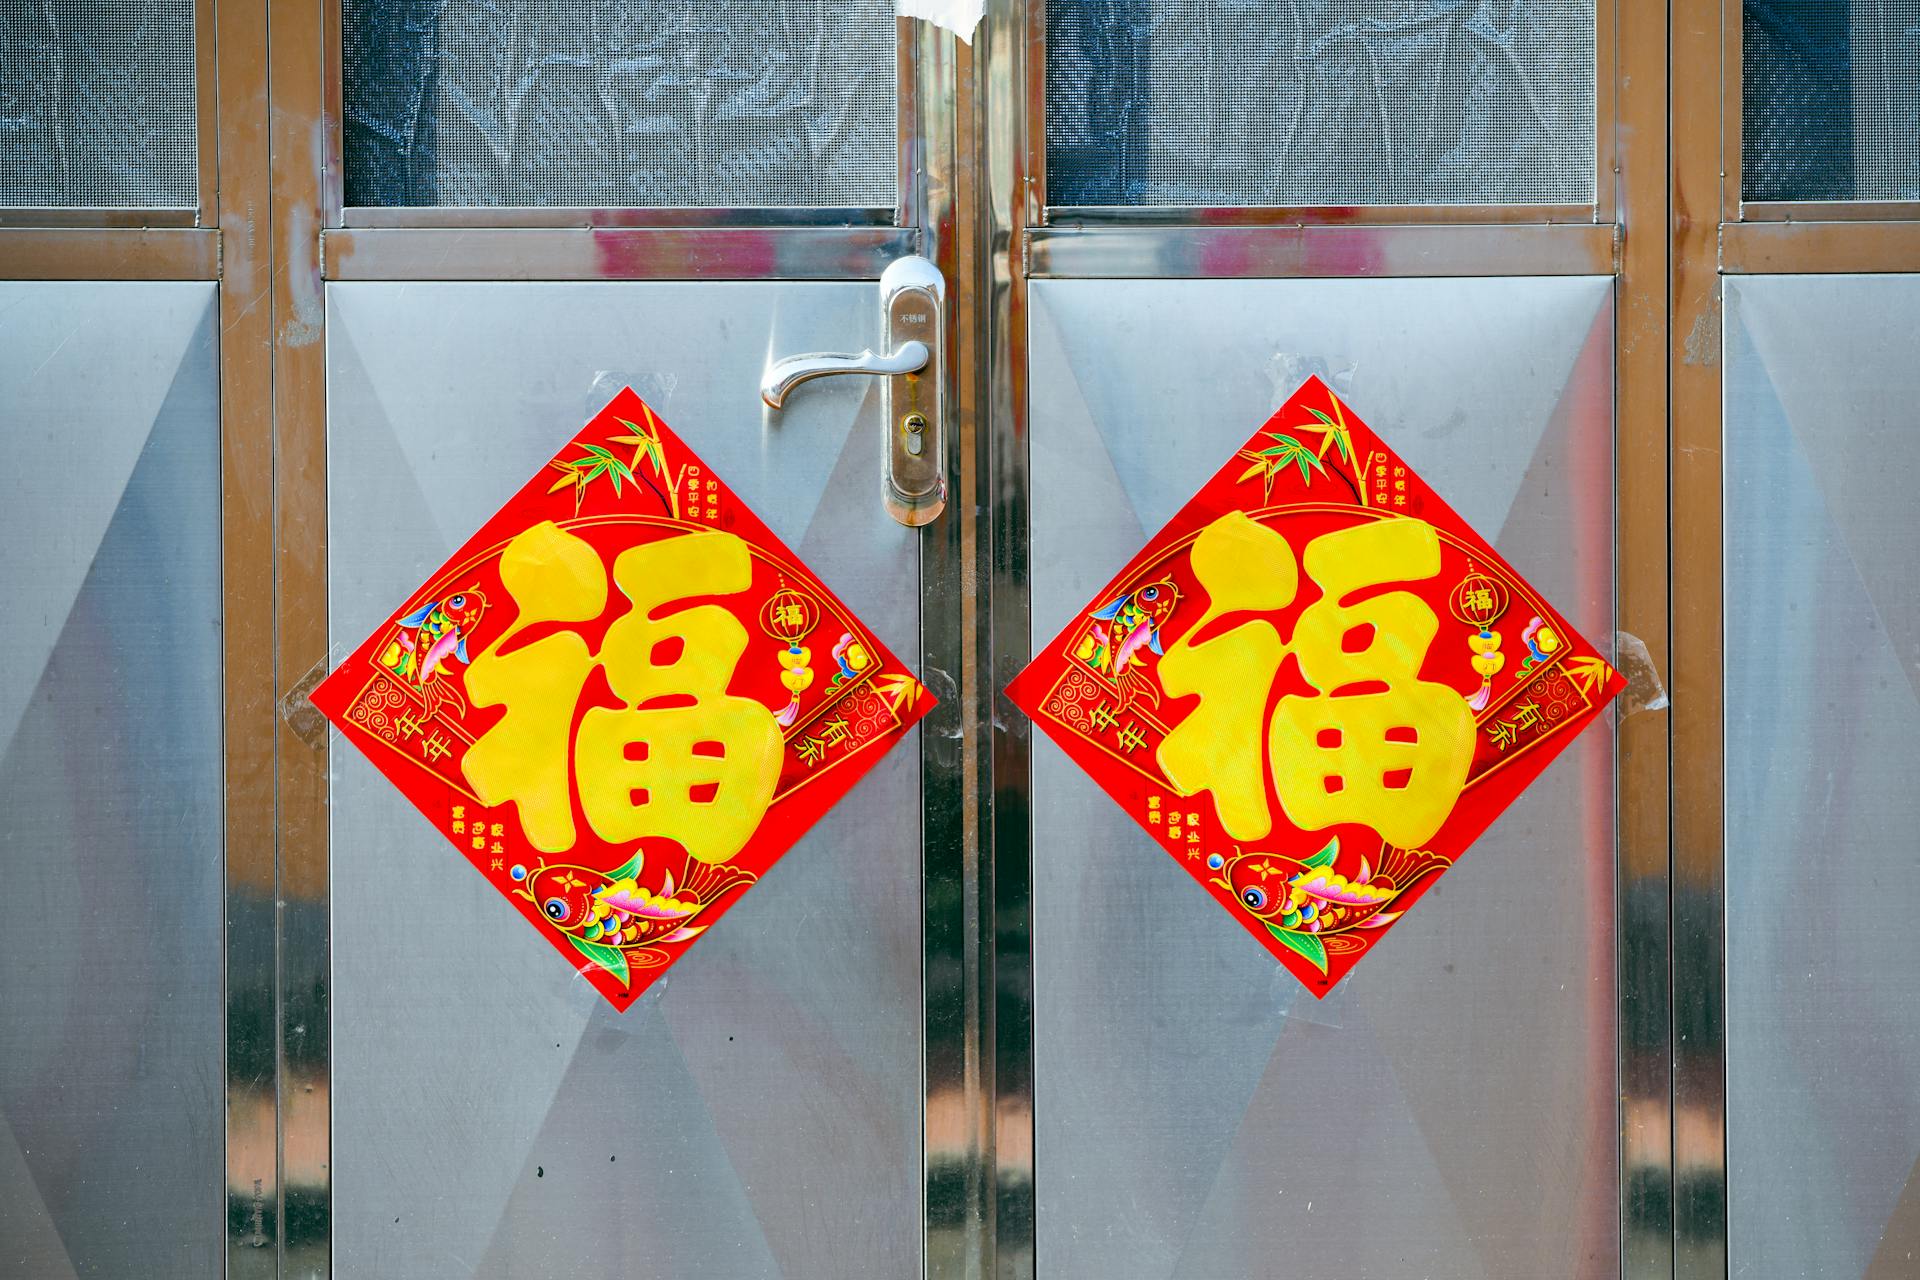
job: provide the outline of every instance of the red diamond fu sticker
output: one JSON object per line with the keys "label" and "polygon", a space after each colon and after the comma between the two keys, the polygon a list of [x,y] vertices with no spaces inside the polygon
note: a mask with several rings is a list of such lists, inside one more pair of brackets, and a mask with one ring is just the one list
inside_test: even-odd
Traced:
{"label": "red diamond fu sticker", "polygon": [[318,687],[312,701],[608,999],[623,1010],[934,705],[918,681],[629,388],[615,398]]}
{"label": "red diamond fu sticker", "polygon": [[1625,684],[1620,674],[1317,379],[1307,381],[1010,686],[1012,699],[1317,996],[1326,994]]}

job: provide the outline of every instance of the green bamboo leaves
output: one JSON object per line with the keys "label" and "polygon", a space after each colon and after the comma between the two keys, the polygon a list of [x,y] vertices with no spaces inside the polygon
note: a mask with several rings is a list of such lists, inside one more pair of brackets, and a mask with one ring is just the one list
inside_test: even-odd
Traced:
{"label": "green bamboo leaves", "polygon": [[1277,443],[1257,451],[1241,450],[1236,455],[1253,463],[1237,479],[1242,482],[1258,475],[1262,476],[1264,499],[1270,500],[1273,481],[1290,466],[1297,467],[1304,484],[1311,485],[1314,471],[1326,475],[1324,466],[1317,455],[1296,437],[1278,432],[1266,432],[1267,436]]}

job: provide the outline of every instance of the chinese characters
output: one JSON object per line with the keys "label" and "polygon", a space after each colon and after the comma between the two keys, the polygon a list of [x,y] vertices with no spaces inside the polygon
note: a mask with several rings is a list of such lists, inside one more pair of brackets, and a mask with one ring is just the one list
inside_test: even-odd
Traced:
{"label": "chinese characters", "polygon": [[[1439,539],[1430,525],[1411,519],[1381,520],[1326,533],[1310,541],[1300,562],[1282,535],[1236,511],[1215,521],[1199,534],[1189,551],[1191,568],[1211,599],[1206,615],[1169,648],[1158,669],[1168,693],[1201,701],[1159,746],[1158,763],[1183,793],[1211,792],[1224,831],[1237,840],[1260,840],[1273,826],[1265,779],[1269,769],[1285,818],[1305,831],[1351,822],[1369,826],[1391,844],[1410,848],[1429,840],[1445,822],[1466,781],[1474,750],[1474,721],[1462,697],[1445,685],[1419,679],[1419,669],[1439,626],[1433,610],[1410,591],[1366,592],[1383,584],[1432,578],[1440,569]],[[1223,632],[1208,625],[1232,613],[1276,613],[1295,602],[1301,565],[1323,594],[1300,613],[1290,642],[1266,619],[1249,619]],[[1270,694],[1290,653],[1313,694],[1284,694],[1267,716]]]}
{"label": "chinese characters", "polygon": [[[607,569],[590,545],[548,521],[523,531],[500,555],[500,578],[520,612],[512,626],[470,665],[465,682],[476,707],[503,706],[506,714],[468,750],[462,768],[476,795],[488,806],[514,802],[529,843],[545,853],[563,852],[576,843],[573,796],[596,836],[611,843],[656,836],[674,839],[700,862],[723,862],[746,845],[773,799],[781,765],[782,739],[773,714],[765,705],[725,691],[747,642],[746,630],[729,611],[712,603],[663,612],[679,599],[737,594],[751,585],[751,560],[744,541],[718,531],[680,535],[630,547],[615,559],[611,576],[633,607],[610,626],[596,654],[575,631],[544,626],[597,619],[607,602]],[[622,707],[591,706],[574,723],[582,692],[597,667]],[[545,633],[515,648],[514,637],[536,626]]]}

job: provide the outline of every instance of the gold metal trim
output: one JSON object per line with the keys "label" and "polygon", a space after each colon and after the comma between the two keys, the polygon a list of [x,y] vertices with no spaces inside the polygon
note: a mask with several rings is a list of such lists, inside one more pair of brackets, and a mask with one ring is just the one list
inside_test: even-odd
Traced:
{"label": "gold metal trim", "polygon": [[1670,13],[1671,152],[1668,207],[1669,307],[1668,347],[1671,514],[1671,579],[1670,718],[1672,875],[1670,894],[1673,1079],[1672,1083],[1674,1274],[1681,1277],[1725,1277],[1727,1262],[1727,1205],[1725,1133],[1722,602],[1720,284],[1717,269],[1717,227],[1738,196],[1738,58],[1739,7],[1716,0],[1674,0]]}
{"label": "gold metal trim", "polygon": [[1920,221],[1920,201],[1794,201],[1740,202],[1739,220],[1749,223],[1891,223]]}
{"label": "gold metal trim", "polygon": [[[328,77],[333,74],[326,43],[335,0],[273,0],[269,46],[272,277],[273,537],[276,589],[273,600],[276,700],[291,709],[299,706],[328,655],[324,298],[320,255],[327,175],[326,135],[338,122],[327,117]],[[329,816],[326,734],[300,734],[285,715],[274,721],[278,764],[279,984],[276,1010],[280,1042],[283,1270],[324,1276],[331,1264]]]}
{"label": "gold metal trim", "polygon": [[1598,224],[1483,226],[1414,225],[1342,226],[1068,228],[1057,222],[1025,233],[1027,264],[1035,277],[1114,278],[1210,278],[1492,276],[1612,274],[1616,268],[1616,229]]}
{"label": "gold metal trim", "polygon": [[642,228],[684,230],[747,227],[778,228],[841,228],[894,226],[900,213],[893,209],[808,207],[716,208],[672,207],[627,208],[484,206],[346,207],[333,210],[327,225],[374,229],[475,229],[492,228],[571,229]]}
{"label": "gold metal trim", "polygon": [[1719,268],[1725,274],[1818,273],[1920,273],[1920,221],[1898,222],[1835,221],[1831,222],[1749,222],[1723,226],[1719,246]]}
{"label": "gold metal trim", "polygon": [[[1610,192],[1624,226],[1641,230],[1623,236],[1615,300],[1615,611],[1618,629],[1643,639],[1656,670],[1666,671],[1669,663],[1668,338],[1668,242],[1654,231],[1666,218],[1668,186],[1667,36],[1664,21],[1644,21],[1621,6],[1615,10],[1615,61],[1604,77],[1618,106]],[[1644,712],[1617,720],[1615,935],[1621,1274],[1629,1280],[1669,1280],[1673,1271],[1670,946],[1669,712]]]}
{"label": "gold metal trim", "polygon": [[60,228],[120,229],[133,230],[156,228],[190,228],[202,225],[200,211],[186,208],[52,207],[9,206],[0,208],[0,229],[15,228],[47,229]]}
{"label": "gold metal trim", "polygon": [[218,76],[217,71],[219,52],[218,30],[220,17],[216,0],[195,0],[196,125],[197,129],[198,206],[195,212],[197,225],[212,226],[217,218],[216,206],[219,193],[219,156],[220,150]]}
{"label": "gold metal trim", "polygon": [[1217,227],[1337,227],[1348,228],[1418,224],[1485,226],[1532,225],[1593,225],[1605,222],[1594,204],[1485,205],[1432,204],[1339,207],[1275,206],[1056,206],[1046,210],[1048,227],[1089,226],[1140,227],[1144,226]]}
{"label": "gold metal trim", "polygon": [[0,229],[0,278],[19,280],[181,280],[208,281],[220,278],[220,232],[209,227],[118,231],[103,229]]}
{"label": "gold metal trim", "polygon": [[273,313],[270,298],[273,246],[268,226],[270,162],[267,122],[268,0],[226,0],[217,7],[212,59],[204,65],[203,101],[216,103],[216,156],[203,157],[203,173],[217,168],[220,182],[208,218],[222,229],[193,234],[219,237],[220,384],[223,532],[223,619],[226,918],[226,1274],[239,1280],[268,1280],[279,1275],[279,1246],[283,1235],[278,1030],[278,893],[275,735],[279,723],[273,664],[261,657],[273,652],[275,575],[272,499],[274,480],[272,373]]}
{"label": "gold metal trim", "polygon": [[981,713],[977,783],[985,877],[980,899],[986,961],[982,992],[990,1029],[984,1095],[990,1110],[986,1151],[993,1215],[984,1275],[1029,1280],[1036,1274],[1035,1029],[1034,1023],[1030,723],[1003,693],[1007,681],[1026,665],[1029,656],[1027,295],[1031,230],[1045,218],[1045,28],[1043,0],[991,6],[974,44],[973,157],[981,176],[973,202],[975,254],[961,293],[978,355],[972,370],[978,425],[973,455],[979,471],[979,497],[963,505],[978,512],[979,526],[967,563],[986,589],[986,607],[973,620]]}
{"label": "gold metal trim", "polygon": [[[1676,108],[1671,127],[1676,139],[1694,119],[1702,122],[1700,142],[1704,148],[1709,130],[1704,124],[1716,118],[1713,114],[1682,118],[1677,109],[1682,99],[1678,82],[1686,75],[1701,77],[1698,84],[1688,84],[1685,88],[1705,90],[1711,85],[1719,122],[1718,141],[1719,222],[1728,223],[1740,220],[1743,188],[1743,7],[1738,4],[1708,4],[1694,0],[1673,0],[1671,12],[1674,25],[1672,75],[1675,82],[1673,101]],[[1707,25],[1683,35],[1680,26],[1682,12]],[[1710,33],[1718,36],[1718,62],[1712,60],[1708,38]],[[1683,49],[1689,61],[1684,68],[1681,61]],[[1706,94],[1701,93],[1701,106],[1707,107]]]}
{"label": "gold metal trim", "polygon": [[325,273],[328,280],[673,280],[717,278],[812,280],[877,279],[891,261],[919,251],[921,234],[912,228],[874,227],[832,229],[735,227],[720,229],[330,229],[323,234]]}

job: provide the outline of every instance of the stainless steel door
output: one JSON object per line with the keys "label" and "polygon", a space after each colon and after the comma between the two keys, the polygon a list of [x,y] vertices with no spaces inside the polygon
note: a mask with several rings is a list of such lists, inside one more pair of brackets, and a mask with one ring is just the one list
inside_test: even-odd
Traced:
{"label": "stainless steel door", "polygon": [[701,947],[700,964],[668,973],[626,1014],[613,1013],[457,857],[370,764],[304,720],[282,739],[281,859],[296,887],[285,897],[282,1016],[286,1215],[283,1274],[550,1276],[595,1271],[658,1277],[900,1276],[926,1268],[927,1092],[958,1034],[928,1034],[951,1001],[925,973],[923,935],[950,934],[958,840],[924,815],[958,808],[958,761],[928,749],[924,735],[956,735],[955,635],[945,628],[960,544],[950,520],[910,529],[890,515],[879,485],[889,433],[875,379],[845,376],[808,385],[776,413],[759,401],[761,374],[774,356],[880,346],[878,278],[889,262],[917,251],[952,272],[952,55],[947,37],[898,22],[885,0],[842,6],[442,6],[427,16],[385,0],[319,6],[323,57],[292,50],[275,92],[287,113],[344,126],[278,189],[288,223],[310,219],[322,241],[286,285],[310,340],[282,353],[283,536],[297,526],[302,548],[282,560],[284,660],[317,677],[623,386],[631,385],[931,686],[944,705],[811,831]]}
{"label": "stainless steel door", "polygon": [[[1615,1086],[1613,739],[1596,726],[1479,841],[1426,909],[1333,995],[1318,1003],[1244,937],[1056,747],[1036,741],[1033,768],[1036,1221],[1039,1271],[1048,1276],[1591,1275],[1618,1270]],[[1028,293],[1032,635],[1041,644],[1211,473],[1310,371],[1333,377],[1347,401],[1590,636],[1612,631],[1612,282],[1605,278],[1452,280],[1037,280]],[[1395,1211],[1369,1219],[1358,1206],[1386,1204]]]}
{"label": "stainless steel door", "polygon": [[214,288],[209,282],[43,282],[0,283],[0,602],[0,863],[7,889],[0,893],[0,1276],[138,1275],[159,1255],[184,1274],[214,1274],[221,1254],[222,1015],[221,507]]}
{"label": "stainless steel door", "polygon": [[[1904,750],[1913,733],[1903,402],[1920,246],[1910,31],[1894,6],[1680,0],[1655,13],[1609,0],[1288,8],[1212,0],[1005,0],[965,43],[889,4],[336,0],[34,5],[0,65],[0,374],[0,1276],[561,1274],[1058,1276],[1907,1274],[1920,1243],[1920,1131],[1907,1088]],[[1323,373],[1596,638],[1637,633],[1676,701],[1590,732],[1341,992],[1312,1004],[1191,892],[998,693],[1031,648],[1305,372]],[[351,752],[331,752],[303,699],[333,657],[618,384],[631,380],[917,668],[943,704],[640,1008],[616,1018],[575,985]],[[753,397],[768,357],[872,343],[879,273],[917,251],[947,272],[952,504],[920,533],[889,522],[878,498],[879,398],[865,383],[811,386],[775,419]]]}
{"label": "stainless steel door", "polygon": [[1912,516],[1910,462],[1920,461],[1912,407],[1920,386],[1910,336],[1920,328],[1920,282],[1908,275],[1751,276],[1728,281],[1725,329],[1727,822],[1727,1130],[1730,1274],[1763,1275],[1791,1269],[1851,1276],[1912,1274],[1920,1241],[1920,1061],[1916,1056],[1912,905],[1920,889],[1913,762],[1920,751],[1920,635],[1913,569],[1920,542]]}
{"label": "stainless steel door", "polygon": [[[1061,0],[988,33],[997,164],[1020,176],[987,210],[1012,247],[984,302],[1004,373],[989,389],[1008,427],[990,461],[996,513],[993,661],[1004,680],[1312,373],[1321,376],[1603,648],[1621,631],[1643,631],[1665,652],[1665,511],[1625,495],[1662,489],[1664,257],[1624,249],[1614,223],[1661,216],[1663,157],[1636,143],[1618,84],[1664,67],[1657,41],[1621,48],[1611,5],[1549,4],[1369,17],[1172,0],[1123,5]],[[1002,1193],[1000,1258],[1042,1276],[1251,1277],[1318,1275],[1485,1277],[1670,1273],[1665,993],[1665,724],[1659,713],[1593,728],[1478,841],[1430,907],[1325,1001],[1316,1003],[1216,910],[1073,765],[1002,702],[994,740],[998,1023],[1031,1035],[1000,1047],[997,1082]]]}
{"label": "stainless steel door", "polygon": [[[443,847],[438,834],[357,751],[334,750],[331,761],[333,1273],[340,1276],[424,1275],[446,1265],[477,1275],[547,1275],[610,1267],[622,1275],[671,1277],[896,1276],[921,1270],[920,742],[910,737],[800,842],[685,965],[669,973],[634,1009],[618,1014],[553,957],[550,945]],[[334,284],[328,292],[329,625],[336,650],[352,648],[619,387],[632,384],[778,534],[900,653],[919,650],[920,535],[895,521],[879,499],[880,398],[871,378],[819,382],[776,416],[761,407],[757,386],[768,353],[831,342],[874,345],[879,308],[873,283]]]}

